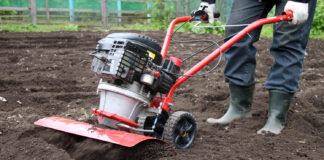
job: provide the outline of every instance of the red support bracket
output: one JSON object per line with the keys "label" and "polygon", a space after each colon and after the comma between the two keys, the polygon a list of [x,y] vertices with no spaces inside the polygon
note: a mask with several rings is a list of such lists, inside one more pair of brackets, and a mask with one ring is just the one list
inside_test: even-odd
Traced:
{"label": "red support bracket", "polygon": [[161,98],[157,96],[157,98],[156,96],[154,100],[150,102],[150,107],[154,108],[158,108],[159,107],[161,102],[162,102],[162,99]]}
{"label": "red support bracket", "polygon": [[115,120],[119,122],[121,122],[128,125],[133,127],[138,128],[139,126],[138,124],[130,120],[123,117],[116,115],[118,114],[110,113],[105,111],[94,109],[92,109],[92,112],[97,116],[101,116],[111,119]]}
{"label": "red support bracket", "polygon": [[170,107],[169,108],[169,103],[172,103],[173,101],[172,97],[168,97],[168,96],[164,98],[163,97],[162,105],[162,109],[165,111],[169,111]]}

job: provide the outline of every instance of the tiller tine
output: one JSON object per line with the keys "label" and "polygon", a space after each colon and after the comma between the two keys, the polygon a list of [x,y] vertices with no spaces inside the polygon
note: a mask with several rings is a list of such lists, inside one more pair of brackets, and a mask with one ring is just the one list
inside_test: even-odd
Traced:
{"label": "tiller tine", "polygon": [[128,147],[132,147],[139,143],[144,141],[147,140],[158,140],[164,142],[162,140],[152,137],[145,136],[131,133],[124,131],[115,130],[111,129],[106,129],[95,127],[95,126],[88,123],[76,121],[60,117],[47,117],[34,122],[35,126],[36,125],[68,133],[86,137],[94,139],[112,143]]}

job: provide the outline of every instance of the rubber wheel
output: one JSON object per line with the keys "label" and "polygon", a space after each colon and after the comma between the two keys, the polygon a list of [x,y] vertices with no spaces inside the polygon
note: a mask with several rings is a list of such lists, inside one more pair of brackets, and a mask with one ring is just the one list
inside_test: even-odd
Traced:
{"label": "rubber wheel", "polygon": [[177,149],[185,149],[191,147],[196,137],[197,133],[197,123],[193,115],[187,112],[181,111],[177,111],[172,114],[167,121],[167,122],[164,129],[163,136],[164,140],[168,141],[169,142]]}

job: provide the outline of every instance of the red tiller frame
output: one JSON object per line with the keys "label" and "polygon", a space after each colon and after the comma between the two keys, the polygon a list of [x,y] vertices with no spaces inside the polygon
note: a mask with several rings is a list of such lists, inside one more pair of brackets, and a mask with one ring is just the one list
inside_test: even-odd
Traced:
{"label": "red tiller frame", "polygon": [[[265,18],[254,21],[237,34],[227,41],[221,46],[206,57],[194,66],[188,71],[183,75],[193,75],[209,63],[214,59],[219,56],[221,52],[224,52],[229,48],[235,43],[245,36],[250,32],[255,29],[265,24],[267,24],[279,22],[284,21],[288,21],[293,19],[293,12],[290,10],[288,10],[284,12],[279,16],[274,17],[270,18]],[[177,18],[170,23],[164,42],[161,52],[163,59],[165,59],[167,54],[168,47],[170,43],[174,27],[178,23],[189,21],[194,17],[188,16],[187,17],[183,17]],[[188,76],[182,76],[177,79],[175,83],[167,94],[165,98],[163,98],[163,102],[162,109],[166,111],[170,110],[169,109],[168,103],[172,103],[172,96],[176,88],[190,77]]]}
{"label": "red tiller frame", "polygon": [[119,116],[118,115],[114,113],[110,113],[102,110],[92,109],[93,114],[95,114],[97,116],[102,116],[110,119],[117,120],[115,121],[121,122],[128,125],[133,127],[138,128],[139,126],[138,124],[126,118]]}

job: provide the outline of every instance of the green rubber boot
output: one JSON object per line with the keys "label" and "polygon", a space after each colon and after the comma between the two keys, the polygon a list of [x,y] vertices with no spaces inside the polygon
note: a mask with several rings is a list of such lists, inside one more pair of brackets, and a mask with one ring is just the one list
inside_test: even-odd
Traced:
{"label": "green rubber boot", "polygon": [[266,123],[264,127],[258,131],[256,132],[259,134],[263,135],[268,133],[272,133],[278,135],[284,127],[284,125],[286,121],[286,117],[293,94],[281,91],[275,90],[270,90],[269,93],[269,107],[268,118]]}
{"label": "green rubber boot", "polygon": [[216,124],[227,124],[233,121],[234,120],[242,118],[248,118],[252,117],[252,113],[251,109],[253,98],[253,94],[255,86],[254,84],[246,87],[247,86],[238,86],[233,84],[229,84],[230,94],[230,105],[227,111],[221,118],[217,119],[213,118],[209,118],[207,119],[207,123]]}

